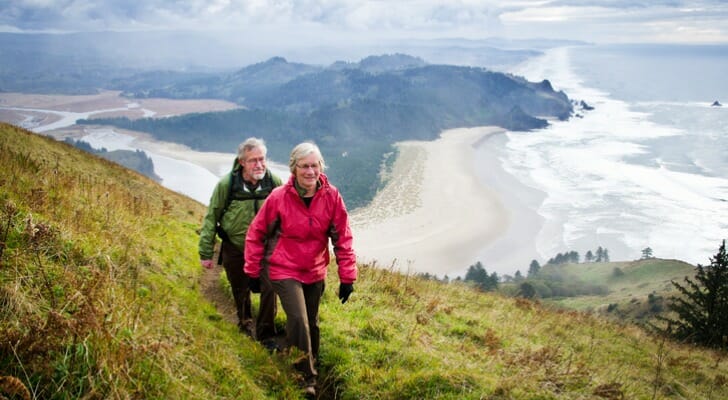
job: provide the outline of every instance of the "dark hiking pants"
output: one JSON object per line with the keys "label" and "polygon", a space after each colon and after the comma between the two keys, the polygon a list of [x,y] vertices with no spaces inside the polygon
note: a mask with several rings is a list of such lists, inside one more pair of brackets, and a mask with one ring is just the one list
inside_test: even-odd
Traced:
{"label": "dark hiking pants", "polygon": [[[246,321],[252,319],[251,300],[251,294],[249,286],[249,277],[243,272],[244,256],[243,252],[227,242],[223,242],[221,249],[223,266],[226,272],[227,278],[230,283],[235,303],[240,326],[244,326]],[[275,329],[274,320],[277,306],[276,297],[268,278],[267,270],[264,269],[261,273],[261,294],[259,312],[256,321],[256,338],[260,341],[275,337],[276,333]]]}
{"label": "dark hiking pants", "polygon": [[324,288],[324,281],[316,282],[312,284],[304,284],[292,279],[286,279],[272,281],[273,288],[278,295],[287,318],[286,332],[288,345],[295,346],[307,355],[305,359],[295,365],[303,374],[307,381],[314,379],[317,375],[315,361],[318,356],[320,339],[319,322],[319,306]]}

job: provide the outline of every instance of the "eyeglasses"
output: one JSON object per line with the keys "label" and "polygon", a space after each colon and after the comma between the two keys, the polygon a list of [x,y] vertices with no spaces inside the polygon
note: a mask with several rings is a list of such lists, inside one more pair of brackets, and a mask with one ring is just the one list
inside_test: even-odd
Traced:
{"label": "eyeglasses", "polygon": [[296,164],[296,167],[300,169],[306,171],[304,170],[312,169],[313,171],[317,171],[320,169],[320,165],[318,163],[315,163],[311,164]]}
{"label": "eyeglasses", "polygon": [[263,164],[265,163],[265,157],[260,157],[256,158],[250,158],[245,160],[246,165],[247,164],[254,165],[258,163]]}

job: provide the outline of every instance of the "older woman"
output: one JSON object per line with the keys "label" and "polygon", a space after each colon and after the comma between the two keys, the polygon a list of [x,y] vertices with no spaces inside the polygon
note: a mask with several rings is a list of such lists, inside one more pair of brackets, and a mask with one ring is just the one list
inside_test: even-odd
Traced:
{"label": "older woman", "polygon": [[356,259],[352,246],[353,239],[349,224],[349,217],[343,200],[338,190],[330,184],[324,172],[325,162],[318,147],[312,143],[305,142],[298,145],[291,152],[289,166],[292,175],[288,182],[271,193],[248,229],[245,250],[245,273],[251,277],[255,286],[265,263],[274,290],[278,295],[287,317],[286,333],[289,345],[295,346],[306,354],[306,359],[295,366],[304,374],[306,394],[314,395],[317,372],[314,363],[319,351],[319,306],[324,287],[329,259],[329,238],[332,243],[337,262],[340,285],[338,295],[342,303],[346,302],[353,291],[353,283],[357,277]]}

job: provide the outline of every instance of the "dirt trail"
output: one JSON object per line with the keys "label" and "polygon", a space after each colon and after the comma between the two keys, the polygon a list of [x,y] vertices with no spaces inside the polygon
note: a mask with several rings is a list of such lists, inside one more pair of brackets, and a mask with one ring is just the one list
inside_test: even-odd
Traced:
{"label": "dirt trail", "polygon": [[232,298],[225,292],[220,283],[220,275],[224,270],[221,265],[217,265],[212,269],[204,269],[201,279],[201,290],[205,298],[213,304],[224,320],[233,324],[237,324],[237,319],[236,310]]}

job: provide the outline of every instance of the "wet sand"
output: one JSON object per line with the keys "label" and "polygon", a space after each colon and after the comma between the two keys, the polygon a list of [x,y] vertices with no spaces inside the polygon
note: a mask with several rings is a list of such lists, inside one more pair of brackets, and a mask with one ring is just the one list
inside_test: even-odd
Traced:
{"label": "wet sand", "polygon": [[505,234],[511,224],[511,217],[499,194],[483,184],[475,169],[475,149],[486,137],[504,132],[500,127],[480,127],[444,131],[438,140],[431,142],[406,141],[398,144],[399,155],[393,166],[389,183],[375,197],[369,206],[352,212],[352,227],[355,237],[355,248],[360,262],[376,262],[377,266],[409,273],[427,272],[439,276],[455,277],[477,261],[482,250]]}

